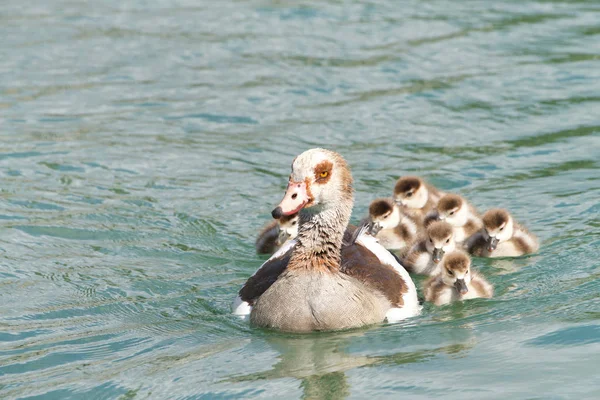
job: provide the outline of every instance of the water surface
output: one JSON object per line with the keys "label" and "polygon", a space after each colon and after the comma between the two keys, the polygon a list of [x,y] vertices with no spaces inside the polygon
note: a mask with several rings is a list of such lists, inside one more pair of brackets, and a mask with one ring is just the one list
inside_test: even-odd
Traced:
{"label": "water surface", "polygon": [[[382,398],[600,398],[597,370],[600,359],[600,205],[600,6],[597,1],[508,1],[482,2],[424,1],[205,1],[191,0],[78,2],[67,0],[37,0],[26,2],[4,1],[0,11],[0,397],[57,399]],[[466,195],[480,210],[503,205],[542,239],[540,254],[512,260],[479,260],[474,262],[497,288],[495,298],[437,308],[426,306],[421,316],[402,323],[349,332],[295,336],[256,330],[230,314],[230,303],[239,288],[264,260],[254,253],[254,238],[283,194],[292,157],[316,145],[336,150],[348,159],[355,177],[356,202],[352,221],[360,220],[374,196],[389,196],[396,178],[406,173],[423,175],[442,189]]]}

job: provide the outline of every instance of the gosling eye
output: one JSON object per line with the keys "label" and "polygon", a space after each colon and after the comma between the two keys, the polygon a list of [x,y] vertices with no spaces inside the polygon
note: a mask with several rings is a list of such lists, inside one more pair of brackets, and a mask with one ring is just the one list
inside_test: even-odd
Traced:
{"label": "gosling eye", "polygon": [[411,197],[413,194],[413,192],[408,192],[407,194],[406,192],[406,197]]}
{"label": "gosling eye", "polygon": [[450,239],[449,237],[446,241],[447,245],[449,243]]}
{"label": "gosling eye", "polygon": [[383,220],[384,219],[388,218],[389,214],[385,214],[387,215],[383,216]]}
{"label": "gosling eye", "polygon": [[430,243],[433,243],[433,240],[431,238],[429,239]]}
{"label": "gosling eye", "polygon": [[504,227],[502,227],[498,230],[503,231]]}
{"label": "gosling eye", "polygon": [[296,225],[297,223],[297,221],[293,221],[292,224],[292,225]]}
{"label": "gosling eye", "polygon": [[450,276],[454,276],[454,274],[451,270],[447,270],[447,271]]}
{"label": "gosling eye", "polygon": [[452,211],[448,214],[450,215],[454,215],[455,211]]}

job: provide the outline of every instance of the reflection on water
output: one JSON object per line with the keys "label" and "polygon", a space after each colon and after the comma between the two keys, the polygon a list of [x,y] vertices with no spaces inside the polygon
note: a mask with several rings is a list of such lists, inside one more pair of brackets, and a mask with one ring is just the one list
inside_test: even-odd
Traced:
{"label": "reflection on water", "polygon": [[[595,1],[404,2],[379,1],[302,1],[293,3],[265,0],[243,2],[191,0],[81,2],[51,0],[0,4],[0,398],[301,398],[414,398],[515,397],[598,398],[597,379],[600,276],[598,269],[600,169],[600,66],[600,9]],[[363,217],[372,198],[388,196],[399,174],[421,174],[442,189],[463,194],[481,211],[503,205],[543,242],[539,254],[515,259],[473,260],[495,287],[495,298],[437,307],[426,305],[423,314],[404,323],[344,333],[289,336],[253,329],[229,312],[236,291],[265,259],[255,255],[253,240],[282,194],[293,156],[318,145],[344,154],[352,168],[356,196],[353,223]]]}
{"label": "reflection on water", "polygon": [[458,343],[431,349],[425,349],[413,351],[405,351],[384,355],[368,356],[349,353],[347,348],[355,338],[364,338],[364,331],[355,331],[348,333],[334,333],[307,335],[287,336],[273,335],[266,338],[267,343],[279,354],[277,363],[266,371],[228,378],[227,382],[235,382],[269,380],[274,380],[284,378],[295,378],[301,382],[302,398],[311,399],[343,399],[351,394],[351,385],[346,376],[346,372],[360,367],[394,366],[424,362],[443,354],[460,357],[476,344],[472,342]]}

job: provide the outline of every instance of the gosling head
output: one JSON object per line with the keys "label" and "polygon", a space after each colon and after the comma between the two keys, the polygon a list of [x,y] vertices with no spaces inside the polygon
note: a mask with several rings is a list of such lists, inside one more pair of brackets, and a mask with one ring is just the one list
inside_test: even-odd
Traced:
{"label": "gosling head", "polygon": [[369,205],[369,218],[371,225],[370,233],[374,236],[382,229],[392,229],[400,223],[401,216],[399,210],[391,200],[387,199],[376,199]]}
{"label": "gosling head", "polygon": [[280,245],[286,242],[287,240],[296,238],[298,231],[298,224],[299,218],[298,214],[294,214],[287,216],[283,216],[278,220],[279,226],[279,232],[278,241]]}
{"label": "gosling head", "polygon": [[456,246],[453,237],[453,230],[451,225],[444,221],[436,221],[427,226],[427,240],[426,245],[427,249],[432,255],[433,262],[437,264],[441,261],[444,255],[453,251],[454,251]]}
{"label": "gosling head", "polygon": [[471,282],[471,261],[469,256],[463,252],[455,251],[446,255],[441,273],[444,284],[453,287],[462,295],[466,294],[468,290],[467,284]]}
{"label": "gosling head", "polygon": [[422,209],[428,201],[429,193],[425,183],[421,178],[414,176],[405,176],[398,179],[394,189],[394,201],[399,205],[413,209]]}
{"label": "gosling head", "polygon": [[462,226],[467,223],[468,215],[468,206],[465,200],[461,196],[454,194],[445,194],[439,201],[437,207],[438,217],[440,220],[448,222],[451,226],[458,227]]}
{"label": "gosling head", "polygon": [[490,209],[485,213],[482,219],[484,227],[484,233],[487,239],[487,250],[490,252],[494,251],[499,243],[506,241],[512,238],[514,231],[514,224],[513,219],[506,209]]}
{"label": "gosling head", "polygon": [[353,200],[352,177],[347,163],[339,154],[332,151],[318,148],[305,151],[294,159],[287,189],[282,202],[272,211],[272,215],[275,219],[297,213],[303,209],[309,209],[314,213],[318,213],[324,210],[338,207],[342,204],[351,207]]}

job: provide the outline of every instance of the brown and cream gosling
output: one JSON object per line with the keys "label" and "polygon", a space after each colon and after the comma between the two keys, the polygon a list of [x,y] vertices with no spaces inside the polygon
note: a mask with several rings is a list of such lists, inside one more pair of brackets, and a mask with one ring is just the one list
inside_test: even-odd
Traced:
{"label": "brown and cream gosling", "polygon": [[417,222],[419,228],[423,226],[424,217],[435,208],[439,200],[444,194],[433,186],[425,182],[422,178],[415,176],[405,176],[398,179],[394,187],[393,196],[395,203],[399,205],[405,213]]}
{"label": "brown and cream gosling", "polygon": [[440,200],[437,205],[436,210],[431,213],[426,217],[427,225],[435,220],[440,220],[448,222],[453,228],[454,240],[457,245],[461,245],[470,237],[481,229],[483,225],[481,220],[475,208],[468,203],[466,199],[456,194],[446,194]]}
{"label": "brown and cream gosling", "polygon": [[260,233],[255,243],[255,247],[258,254],[273,254],[286,242],[295,238],[298,232],[298,214],[293,214],[289,216],[283,216],[264,227]]}
{"label": "brown and cream gosling", "polygon": [[[406,248],[414,242],[417,232],[417,226],[414,221],[407,217],[394,202],[389,199],[381,198],[371,202],[369,209],[369,217],[362,223],[367,225],[366,231],[373,236],[377,238],[380,244],[388,250],[401,250]],[[359,225],[359,230],[363,227]]]}
{"label": "brown and cream gosling", "polygon": [[482,218],[483,222],[483,228],[468,241],[467,246],[469,252],[474,255],[482,257],[514,257],[536,252],[539,248],[539,243],[536,237],[515,221],[507,210],[497,208],[487,211]]}
{"label": "brown and cream gosling", "polygon": [[436,275],[440,272],[441,262],[447,254],[455,250],[456,246],[453,237],[453,229],[451,225],[443,221],[435,221],[428,226],[426,232],[426,236],[413,245],[404,259],[403,264],[408,271],[417,274],[432,275]]}
{"label": "brown and cream gosling", "polygon": [[438,306],[450,303],[454,301],[478,298],[491,298],[493,295],[493,286],[480,274],[476,271],[472,270],[470,257],[464,252],[455,251],[449,254],[444,258],[442,267],[440,273],[436,276],[429,279],[424,283],[425,300],[433,303]]}

